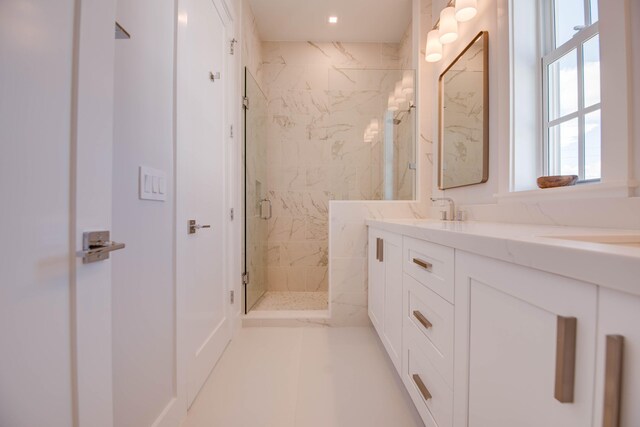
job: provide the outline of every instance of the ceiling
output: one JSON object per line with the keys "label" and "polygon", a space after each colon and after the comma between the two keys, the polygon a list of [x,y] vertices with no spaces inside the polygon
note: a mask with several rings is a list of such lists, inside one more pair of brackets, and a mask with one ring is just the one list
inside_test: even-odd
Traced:
{"label": "ceiling", "polygon": [[[344,42],[399,42],[411,21],[412,0],[248,0],[256,19],[262,41],[304,41],[327,42],[335,41]],[[331,26],[328,22],[328,16],[338,16],[339,22]]]}

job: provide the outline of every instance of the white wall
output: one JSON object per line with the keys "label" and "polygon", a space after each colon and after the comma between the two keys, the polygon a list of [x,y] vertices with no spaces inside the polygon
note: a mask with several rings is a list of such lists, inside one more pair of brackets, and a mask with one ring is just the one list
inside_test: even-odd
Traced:
{"label": "white wall", "polygon": [[47,426],[60,427],[72,425],[71,319],[70,266],[70,193],[72,97],[72,70],[74,26],[74,1],[22,0],[2,0],[0,4],[0,57],[2,63],[0,77],[0,229],[3,244],[0,253],[0,425],[15,427]]}
{"label": "white wall", "polygon": [[[117,21],[132,35],[130,40],[116,40],[115,77],[115,103],[113,193],[113,238],[126,243],[126,252],[113,257],[113,324],[114,414],[115,426],[151,426],[176,395],[176,305],[174,223],[175,200],[174,181],[174,56],[176,16],[176,1],[159,2],[151,0],[118,0]],[[138,168],[141,164],[167,173],[168,195],[166,202],[138,200]]]}
{"label": "white wall", "polygon": [[[631,10],[629,22],[631,22],[631,34],[632,62],[633,90],[634,94],[633,99],[633,103],[632,122],[634,126],[633,134],[634,138],[633,154],[635,159],[634,168],[634,175],[636,179],[640,178],[640,24],[640,2],[636,1],[631,1]],[[640,196],[640,189],[636,189],[636,196]]]}
{"label": "white wall", "polygon": [[[433,66],[434,72],[430,84],[437,89],[437,76],[480,30],[488,30],[490,43],[489,53],[490,93],[490,156],[489,179],[488,183],[441,192],[437,188],[437,172],[434,166],[434,193],[453,198],[467,213],[469,220],[624,228],[640,228],[640,199],[624,197],[624,193],[619,192],[617,197],[607,187],[598,194],[584,195],[590,189],[582,188],[574,192],[561,192],[554,197],[546,193],[540,196],[516,196],[497,198],[495,194],[506,193],[509,189],[509,147],[510,141],[509,102],[508,12],[509,0],[486,0],[479,3],[479,14],[472,22],[460,24],[460,39],[445,48],[443,60]],[[640,171],[640,122],[637,118],[640,104],[640,41],[640,31],[635,24],[640,16],[640,5],[635,1],[630,1],[631,13],[630,22],[633,57],[631,57],[635,111],[631,112],[633,127],[633,151],[635,159],[635,170]],[[436,0],[433,7],[434,21],[446,1]],[[426,119],[434,122],[433,139],[438,142],[436,123],[437,113]],[[435,207],[430,211],[432,216],[437,217],[439,208]],[[607,30],[601,21],[601,31]],[[434,110],[438,100],[434,98]]]}

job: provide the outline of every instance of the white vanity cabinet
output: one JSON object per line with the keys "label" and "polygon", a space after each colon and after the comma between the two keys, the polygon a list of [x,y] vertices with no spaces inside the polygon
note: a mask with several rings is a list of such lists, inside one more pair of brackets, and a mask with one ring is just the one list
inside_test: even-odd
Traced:
{"label": "white vanity cabinet", "polygon": [[456,426],[483,427],[583,427],[592,425],[596,344],[597,286],[456,250],[456,359],[455,368],[459,378],[456,382]]}
{"label": "white vanity cabinet", "polygon": [[[435,226],[428,232],[417,233],[409,226],[399,223],[382,230],[369,226],[369,314],[418,411],[427,427],[639,427],[640,422],[640,297],[633,287],[626,289],[620,277],[637,278],[637,264],[624,262],[614,285],[606,281],[611,276],[593,278],[597,285],[589,282],[588,267],[562,272],[564,261],[573,266],[595,260],[593,251],[571,252],[568,258],[537,258],[546,248],[525,246],[518,240],[500,242],[496,236],[482,241],[476,236],[441,230]],[[486,256],[485,247],[496,256]],[[547,265],[556,273],[543,271]],[[537,268],[521,265],[526,261]]]}
{"label": "white vanity cabinet", "polygon": [[402,326],[402,236],[370,228],[369,233],[368,274],[369,279],[368,290],[368,310],[369,316],[389,355],[398,372],[401,372]]}
{"label": "white vanity cabinet", "polygon": [[601,288],[599,293],[598,322],[598,357],[596,379],[596,392],[594,418],[594,426],[601,427],[635,427],[640,426],[640,405],[638,401],[640,397],[640,326],[638,320],[640,313],[640,297],[629,294]]}

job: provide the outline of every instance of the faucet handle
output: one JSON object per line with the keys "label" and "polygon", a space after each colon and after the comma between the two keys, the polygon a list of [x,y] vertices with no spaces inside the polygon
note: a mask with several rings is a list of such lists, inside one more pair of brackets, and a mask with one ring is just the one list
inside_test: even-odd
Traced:
{"label": "faucet handle", "polygon": [[444,221],[447,221],[448,219],[448,212],[446,210],[442,210],[441,212],[440,210],[440,219]]}

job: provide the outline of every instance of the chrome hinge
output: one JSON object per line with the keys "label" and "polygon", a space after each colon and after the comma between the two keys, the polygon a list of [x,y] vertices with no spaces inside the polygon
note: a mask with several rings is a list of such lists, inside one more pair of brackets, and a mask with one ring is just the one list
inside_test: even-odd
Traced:
{"label": "chrome hinge", "polygon": [[237,39],[233,38],[230,42],[230,55],[234,55],[235,45],[237,43]]}
{"label": "chrome hinge", "polygon": [[408,169],[411,170],[416,170],[416,163],[413,162],[409,162],[408,165]]}
{"label": "chrome hinge", "polygon": [[234,136],[234,132],[233,125],[230,125],[230,138],[233,138]]}
{"label": "chrome hinge", "polygon": [[214,82],[221,79],[221,75],[220,72],[210,72],[210,73],[209,77],[212,82]]}
{"label": "chrome hinge", "polygon": [[248,97],[244,97],[243,100],[243,108],[246,110],[250,109],[249,108],[249,101]]}
{"label": "chrome hinge", "polygon": [[230,292],[230,303],[233,304],[234,304],[235,297],[235,293],[232,289]]}
{"label": "chrome hinge", "polygon": [[230,211],[230,220],[233,221],[234,219],[234,208],[231,208]]}
{"label": "chrome hinge", "polygon": [[242,281],[244,285],[250,284],[249,283],[249,274],[248,272],[244,272],[242,276]]}

